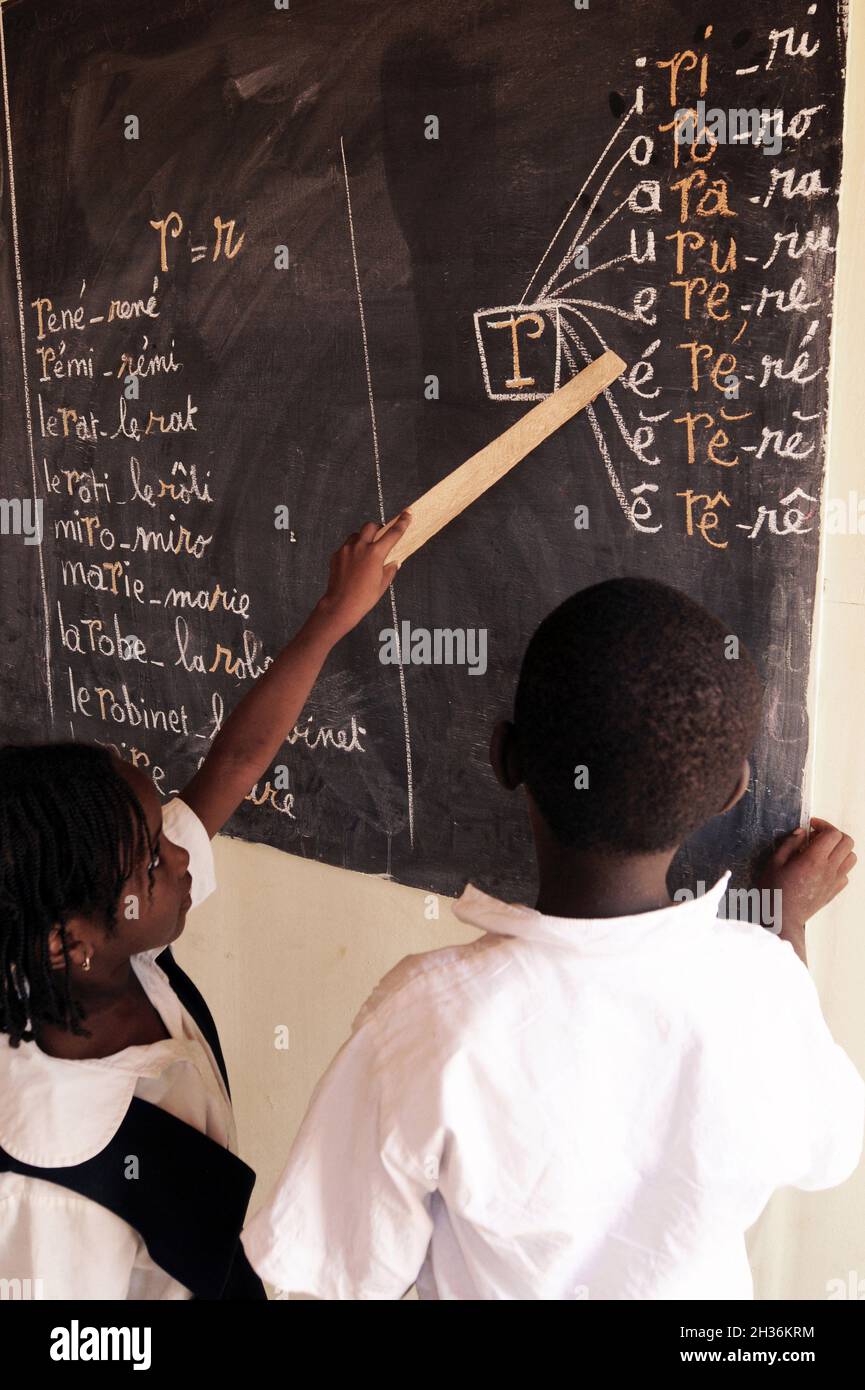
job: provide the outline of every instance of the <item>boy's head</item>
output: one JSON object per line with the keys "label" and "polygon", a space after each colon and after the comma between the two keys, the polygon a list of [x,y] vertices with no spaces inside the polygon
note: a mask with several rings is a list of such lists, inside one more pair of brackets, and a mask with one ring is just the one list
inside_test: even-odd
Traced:
{"label": "boy's head", "polygon": [[519,676],[513,725],[499,726],[493,741],[493,764],[505,786],[525,783],[550,835],[559,845],[633,855],[673,850],[699,827],[738,798],[747,782],[747,755],[758,730],[763,686],[750,656],[714,616],[681,592],[653,580],[630,578],[607,581],[581,591],[561,604],[542,622],[529,643]]}
{"label": "boy's head", "polygon": [[112,980],[133,954],[170,943],[182,931],[191,886],[187,853],[164,836],[160,803],[148,778],[101,747],[72,743],[0,749],[0,1032],[8,1033],[13,1045],[38,1035],[40,1026],[51,1023],[80,1033],[83,1014],[77,997]]}

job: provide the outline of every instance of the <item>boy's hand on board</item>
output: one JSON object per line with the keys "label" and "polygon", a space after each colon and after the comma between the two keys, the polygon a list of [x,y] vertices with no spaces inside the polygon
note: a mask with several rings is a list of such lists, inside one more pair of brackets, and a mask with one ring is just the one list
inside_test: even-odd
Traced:
{"label": "boy's hand on board", "polygon": [[405,510],[379,541],[373,539],[380,528],[376,523],[367,522],[358,533],[353,533],[332,556],[327,589],[317,606],[317,611],[337,637],[345,635],[373,608],[391,583],[399,566],[386,564],[388,555],[410,524],[411,514]]}
{"label": "boy's hand on board", "polygon": [[790,940],[795,946],[797,937],[804,937],[805,923],[840,893],[847,886],[849,873],[857,862],[852,837],[822,819],[812,818],[810,841],[802,828],[786,837],[768,861],[756,884],[757,888],[780,891],[781,923],[781,937]]}

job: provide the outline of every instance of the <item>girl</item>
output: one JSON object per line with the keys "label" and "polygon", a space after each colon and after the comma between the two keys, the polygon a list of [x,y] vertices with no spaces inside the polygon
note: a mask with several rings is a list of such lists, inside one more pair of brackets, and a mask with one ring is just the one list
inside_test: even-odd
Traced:
{"label": "girl", "polygon": [[410,521],[406,512],[378,542],[370,522],[332,557],[328,589],[301,629],[226,721],[199,770],[179,797],[161,807],[149,778],[100,747],[72,744],[0,749],[0,1276],[26,1297],[123,1299],[264,1298],[263,1287],[246,1260],[238,1240],[255,1175],[237,1156],[227,1076],[215,1025],[201,996],[173,959],[170,947],[183,930],[187,912],[215,888],[211,841],[268,766],[297,719],[330,649],[378,602],[397,570],[385,558]]}

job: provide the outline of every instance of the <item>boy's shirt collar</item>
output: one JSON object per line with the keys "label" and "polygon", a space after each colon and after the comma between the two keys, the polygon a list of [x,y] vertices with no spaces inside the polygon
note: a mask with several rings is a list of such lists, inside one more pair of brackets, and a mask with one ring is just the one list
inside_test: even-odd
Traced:
{"label": "boy's shirt collar", "polygon": [[703,895],[644,913],[606,918],[567,918],[546,915],[525,905],[505,903],[469,884],[453,906],[453,912],[460,921],[485,932],[562,946],[588,954],[600,954],[632,949],[634,945],[669,929],[679,929],[715,919],[732,872],[728,869]]}

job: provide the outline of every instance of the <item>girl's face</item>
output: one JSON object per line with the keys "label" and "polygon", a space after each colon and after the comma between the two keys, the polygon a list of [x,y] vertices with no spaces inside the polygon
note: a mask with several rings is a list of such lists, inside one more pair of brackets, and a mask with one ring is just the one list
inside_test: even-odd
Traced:
{"label": "girl's face", "polygon": [[65,925],[66,955],[59,928],[55,927],[49,935],[49,955],[52,969],[65,970],[67,955],[75,994],[90,1007],[95,999],[111,996],[129,980],[129,958],[139,953],[167,946],[181,934],[191,899],[191,879],[188,853],[168,839],[162,829],[162,809],[150,780],[138,770],[114,757],[114,770],[125,779],[139,799],[147,823],[151,848],[145,847],[139,862],[123,884],[115,912],[116,926],[109,932],[101,919],[72,916]]}
{"label": "girl's face", "polygon": [[114,933],[105,935],[99,947],[100,952],[110,951],[114,940],[125,957],[169,944],[179,937],[185,924],[186,913],[191,904],[191,881],[188,852],[168,839],[162,828],[162,809],[149,777],[124,762],[115,759],[115,769],[129,784],[139,799],[147,821],[152,849],[150,853],[146,851],[134,872],[124,883],[116,911],[116,928]]}

